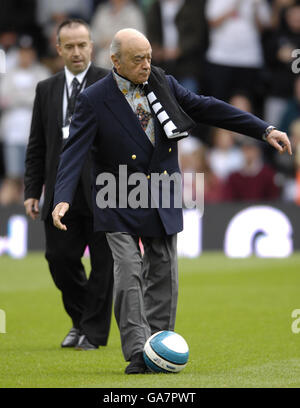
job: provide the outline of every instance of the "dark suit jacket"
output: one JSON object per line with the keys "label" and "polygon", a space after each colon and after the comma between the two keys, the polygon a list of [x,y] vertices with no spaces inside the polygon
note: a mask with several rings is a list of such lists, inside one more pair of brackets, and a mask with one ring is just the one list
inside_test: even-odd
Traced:
{"label": "dark suit jacket", "polygon": [[[120,165],[127,165],[128,175],[137,172],[147,175],[154,173],[171,173],[179,172],[177,142],[168,140],[161,126],[156,119],[156,143],[154,148],[148,139],[132,109],[119,89],[111,73],[87,89],[80,95],[72,122],[69,139],[62,154],[56,182],[54,204],[61,202],[72,202],[75,186],[81,171],[81,166],[89,150],[92,149],[94,169],[94,222],[96,230],[126,232],[139,235],[152,237],[173,234],[182,230],[182,210],[177,208],[113,208],[99,209],[96,204],[96,193],[103,187],[97,186],[95,182],[97,175],[106,172],[115,174],[117,182],[117,192],[119,179],[118,174]],[[268,124],[250,114],[239,110],[223,102],[211,97],[199,96],[185,89],[171,76],[167,76],[171,91],[182,108],[194,121],[228,129],[260,139]]]}
{"label": "dark suit jacket", "polygon": [[[47,79],[38,83],[36,90],[36,95],[34,104],[30,136],[26,156],[26,167],[24,180],[25,184],[25,200],[29,198],[34,198],[39,199],[42,192],[43,185],[45,185],[45,196],[42,214],[42,219],[46,219],[52,209],[55,182],[59,159],[62,148],[62,112],[63,96],[65,81],[64,70]],[[87,201],[91,208],[91,192],[90,170],[88,161],[83,168],[82,173],[82,184]],[[106,75],[108,71],[101,68],[96,67],[92,64],[88,70],[86,88]]]}

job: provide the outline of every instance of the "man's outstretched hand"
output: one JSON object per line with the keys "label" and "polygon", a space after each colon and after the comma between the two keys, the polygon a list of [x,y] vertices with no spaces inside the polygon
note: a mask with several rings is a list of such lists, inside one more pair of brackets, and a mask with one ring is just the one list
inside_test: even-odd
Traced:
{"label": "man's outstretched hand", "polygon": [[66,213],[69,209],[69,203],[63,202],[61,202],[57,204],[52,213],[53,223],[56,228],[66,231],[67,229],[66,225],[65,225],[61,223],[61,219]]}
{"label": "man's outstretched hand", "polygon": [[290,155],[292,155],[292,151],[291,144],[287,135],[287,134],[278,130],[274,129],[269,134],[266,139],[267,142],[282,154],[283,153],[287,151]]}

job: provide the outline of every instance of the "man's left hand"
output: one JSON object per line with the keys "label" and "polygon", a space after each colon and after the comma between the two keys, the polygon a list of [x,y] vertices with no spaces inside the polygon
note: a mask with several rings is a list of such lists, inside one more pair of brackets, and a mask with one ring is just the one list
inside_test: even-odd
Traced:
{"label": "man's left hand", "polygon": [[291,144],[287,135],[287,134],[278,130],[274,129],[269,134],[266,139],[267,142],[277,150],[278,150],[280,154],[284,153],[284,152],[288,151],[289,155],[292,155],[292,151]]}

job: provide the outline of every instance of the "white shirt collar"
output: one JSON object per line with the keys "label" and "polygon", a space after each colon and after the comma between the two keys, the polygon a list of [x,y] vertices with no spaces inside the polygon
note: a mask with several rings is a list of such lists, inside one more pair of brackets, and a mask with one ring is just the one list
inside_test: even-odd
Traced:
{"label": "white shirt collar", "polygon": [[66,66],[64,68],[65,72],[65,76],[68,87],[69,89],[72,85],[73,78],[76,77],[80,84],[83,80],[89,68],[90,68],[91,62],[90,62],[87,67],[84,71],[80,73],[75,76],[74,74],[70,72]]}

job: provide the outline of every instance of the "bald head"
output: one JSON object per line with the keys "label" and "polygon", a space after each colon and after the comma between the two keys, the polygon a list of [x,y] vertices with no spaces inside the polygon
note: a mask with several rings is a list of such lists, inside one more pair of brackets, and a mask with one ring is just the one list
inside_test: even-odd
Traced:
{"label": "bald head", "polygon": [[144,42],[150,45],[149,41],[147,39],[144,34],[143,34],[137,30],[131,28],[127,28],[125,29],[119,30],[115,35],[112,41],[111,46],[111,55],[121,56],[122,51],[126,51],[126,47],[129,46],[134,46],[135,43],[140,41],[142,43]]}
{"label": "bald head", "polygon": [[145,36],[140,32],[134,29],[126,28],[128,29],[123,29],[117,32],[114,37],[111,46],[111,58],[114,66],[119,74],[125,77],[136,84],[146,82],[150,74],[150,68],[152,53],[151,45]]}

